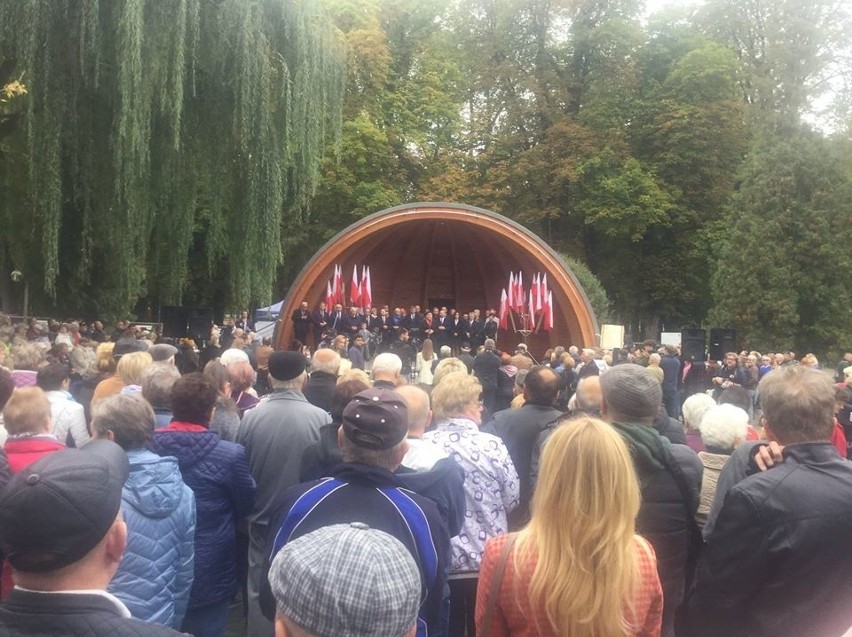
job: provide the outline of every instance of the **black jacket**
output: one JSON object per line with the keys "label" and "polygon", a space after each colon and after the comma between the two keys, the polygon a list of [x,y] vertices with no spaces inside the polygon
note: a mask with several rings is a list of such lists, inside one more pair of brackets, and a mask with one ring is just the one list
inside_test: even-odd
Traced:
{"label": "black jacket", "polygon": [[[267,578],[268,568],[279,547],[291,540],[328,525],[358,521],[390,534],[408,548],[420,568],[424,586],[419,617],[428,627],[428,635],[440,635],[444,590],[449,566],[450,550],[449,534],[436,506],[431,500],[405,490],[396,476],[383,469],[362,464],[346,463],[336,469],[332,477],[345,484],[325,497],[303,515],[292,533],[282,532],[288,536],[277,539],[283,523],[293,521],[288,519],[294,504],[313,490],[322,488],[326,481],[318,481],[299,485],[287,491],[283,498],[280,515],[270,529],[265,554],[269,556],[265,568],[260,596],[260,605],[265,616],[271,620],[275,613],[275,604]],[[431,555],[423,556],[412,534],[413,525],[380,489],[398,488],[426,520]],[[431,585],[427,586],[424,571],[430,561],[436,566]]]}
{"label": "black jacket", "polygon": [[529,506],[532,495],[531,470],[531,461],[534,444],[547,424],[561,417],[563,413],[554,408],[526,403],[518,409],[507,409],[496,413],[489,423],[482,430],[494,434],[501,438],[506,445],[519,477],[520,495],[519,506],[509,514],[510,529],[519,529],[529,518]]}
{"label": "black jacket", "polygon": [[11,478],[11,472],[9,467],[7,458],[4,450],[0,448],[0,490],[2,490]]}
{"label": "black jacket", "polygon": [[450,536],[455,537],[461,530],[464,522],[465,510],[464,471],[451,456],[435,463],[431,470],[423,472],[417,472],[400,465],[395,474],[401,486],[433,501],[446,524]]}
{"label": "black jacket", "polygon": [[476,356],[473,365],[473,371],[476,376],[485,390],[496,390],[497,386],[497,373],[500,367],[500,357],[496,355],[493,351],[486,350]]}
{"label": "black jacket", "polygon": [[7,637],[51,636],[74,637],[166,637],[182,634],[163,626],[135,619],[122,617],[117,606],[105,597],[95,594],[35,593],[14,589],[0,607],[0,635]]}
{"label": "black jacket", "polygon": [[852,464],[842,458],[830,442],[787,445],[784,450],[784,462],[768,471],[747,477],[729,491],[698,565],[695,584],[688,607],[689,634],[698,637],[721,635],[736,637],[842,635],[852,623],[852,554],[847,547],[852,533]]}
{"label": "black jacket", "polygon": [[[636,522],[636,532],[651,543],[656,554],[658,571],[664,594],[664,603],[662,635],[670,634],[674,624],[675,614],[683,602],[688,583],[690,559],[694,557],[701,544],[700,533],[694,519],[698,506],[703,470],[703,465],[695,453],[687,445],[673,444],[668,446],[669,452],[665,458],[657,458],[666,465],[664,469],[659,469],[644,461],[644,457],[636,452],[625,437],[631,449],[641,489],[642,502]],[[642,427],[643,425],[634,424],[621,427]]]}
{"label": "black jacket", "polygon": [[315,371],[310,374],[309,380],[302,393],[308,402],[320,408],[329,413],[331,408],[331,398],[337,382],[337,375],[319,371]]}

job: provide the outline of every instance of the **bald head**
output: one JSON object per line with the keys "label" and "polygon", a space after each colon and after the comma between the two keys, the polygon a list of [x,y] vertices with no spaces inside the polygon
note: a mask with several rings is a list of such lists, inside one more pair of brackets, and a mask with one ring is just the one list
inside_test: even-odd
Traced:
{"label": "bald head", "polygon": [[577,410],[588,413],[600,413],[602,395],[599,375],[582,378],[577,385],[575,402]]}
{"label": "bald head", "polygon": [[321,348],[314,353],[312,358],[311,367],[311,372],[322,372],[338,376],[341,359],[339,353],[332,349],[328,348]]}
{"label": "bald head", "polygon": [[560,387],[560,380],[558,375],[550,368],[542,365],[538,365],[529,370],[524,381],[524,395],[525,403],[542,406],[549,407],[553,405],[558,395]]}
{"label": "bald head", "polygon": [[407,404],[408,412],[409,436],[415,438],[421,438],[431,419],[430,399],[427,393],[423,390],[413,385],[404,385],[397,388],[397,392],[401,395]]}

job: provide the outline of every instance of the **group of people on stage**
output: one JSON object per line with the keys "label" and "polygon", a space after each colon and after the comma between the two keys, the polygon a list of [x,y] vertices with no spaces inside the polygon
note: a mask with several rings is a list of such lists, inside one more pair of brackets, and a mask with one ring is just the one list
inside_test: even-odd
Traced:
{"label": "group of people on stage", "polygon": [[353,306],[345,309],[340,303],[329,309],[324,301],[312,312],[305,301],[291,316],[294,326],[295,349],[312,343],[316,347],[323,343],[328,345],[337,335],[346,335],[352,342],[358,334],[364,337],[374,353],[389,350],[393,342],[401,341],[401,335],[407,333],[410,341],[418,348],[425,339],[430,339],[436,349],[448,344],[455,353],[459,352],[463,343],[468,343],[475,349],[483,344],[487,338],[496,338],[499,323],[496,311],[490,308],[483,315],[478,308],[466,313],[446,306],[422,310],[420,305],[411,305],[408,309],[386,305],[360,308]]}

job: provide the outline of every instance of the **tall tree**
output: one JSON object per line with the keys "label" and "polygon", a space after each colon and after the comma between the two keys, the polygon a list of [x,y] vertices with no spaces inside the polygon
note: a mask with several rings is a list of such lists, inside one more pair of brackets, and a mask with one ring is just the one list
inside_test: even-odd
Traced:
{"label": "tall tree", "polygon": [[762,120],[794,127],[799,117],[813,106],[813,100],[831,90],[835,80],[845,75],[848,82],[849,34],[852,29],[852,14],[846,0],[777,0],[771,3],[760,0],[709,0],[698,18],[707,32],[713,38],[731,47],[742,62],[745,72],[742,76],[741,87],[745,100],[756,107],[755,115]]}
{"label": "tall tree", "polygon": [[222,281],[227,299],[236,306],[269,299],[282,256],[279,238],[283,220],[302,214],[312,193],[326,140],[335,133],[343,92],[343,48],[335,31],[315,5],[287,0],[224,0],[220,2],[132,0],[118,3],[95,0],[1,0],[0,5],[0,57],[30,81],[25,124],[27,178],[27,201],[2,207],[7,254],[13,254],[16,244],[28,242],[38,249],[20,257],[32,282],[41,278],[45,292],[64,307],[78,311],[125,312],[144,294],[161,303],[178,303],[185,291],[194,251],[207,263],[207,278]]}
{"label": "tall tree", "polygon": [[763,138],[754,144],[742,174],[742,184],[724,218],[730,230],[722,244],[713,278],[715,304],[711,318],[713,324],[736,327],[747,346],[758,348],[791,348],[796,351],[837,352],[852,334],[852,319],[849,312],[852,296],[848,283],[848,274],[852,269],[852,227],[849,223],[849,202],[852,198],[852,143],[840,138],[828,139],[800,127],[794,136]]}

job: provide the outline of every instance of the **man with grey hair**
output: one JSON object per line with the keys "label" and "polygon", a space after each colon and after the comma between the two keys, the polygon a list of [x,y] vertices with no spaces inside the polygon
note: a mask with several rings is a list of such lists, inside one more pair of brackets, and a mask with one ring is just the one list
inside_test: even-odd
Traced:
{"label": "man with grey hair", "polygon": [[742,446],[749,456],[747,475],[724,493],[717,490],[716,499],[724,501],[698,566],[688,614],[688,634],[698,637],[721,635],[759,637],[763,636],[840,635],[852,624],[852,588],[849,574],[852,569],[852,556],[847,547],[852,531],[852,466],[830,442],[834,424],[834,386],[828,373],[799,366],[788,366],[766,375],[759,385],[766,434],[775,453],[762,458],[763,444]]}
{"label": "man with grey hair", "polygon": [[591,376],[600,374],[600,369],[594,360],[595,354],[594,350],[589,348],[585,348],[581,351],[580,358],[581,364],[577,373],[578,381]]}
{"label": "man with grey hair", "polygon": [[175,365],[163,363],[154,363],[144,371],[142,382],[142,396],[150,404],[154,411],[157,429],[168,426],[172,419],[171,397],[172,387],[181,376],[179,371]]}
{"label": "man with grey hair", "polygon": [[601,414],[620,433],[631,452],[641,488],[642,502],[636,524],[636,531],[651,543],[656,553],[658,570],[664,594],[664,604],[661,635],[673,636],[675,614],[684,599],[688,574],[688,564],[700,549],[700,534],[694,518],[698,507],[703,468],[696,454],[685,445],[671,444],[652,427],[662,400],[662,387],[647,369],[635,364],[622,364],[612,368],[599,377],[602,395]]}
{"label": "man with grey hair", "polygon": [[341,361],[340,355],[331,348],[320,348],[313,353],[311,364],[311,371],[309,381],[303,392],[308,402],[330,413],[331,407],[331,398],[337,382]]}
{"label": "man with grey hair", "polygon": [[401,375],[402,366],[402,362],[400,358],[396,353],[386,352],[376,356],[371,367],[371,371],[374,387],[384,387],[389,389],[393,389],[399,384]]}
{"label": "man with grey hair", "polygon": [[431,373],[434,375],[436,369],[440,361],[447,359],[452,357],[452,348],[448,345],[442,345],[440,348],[438,357],[434,358],[431,364]]}
{"label": "man with grey hair", "polygon": [[293,351],[277,351],[270,355],[268,366],[271,395],[244,415],[236,440],[245,446],[250,470],[257,484],[257,494],[255,506],[249,517],[248,632],[251,637],[267,637],[272,631],[272,624],[260,613],[259,596],[264,571],[267,530],[278,508],[280,496],[289,488],[299,483],[299,472],[302,455],[308,446],[320,440],[320,428],[331,422],[330,414],[309,403],[302,392],[308,380],[305,357],[301,353]]}

